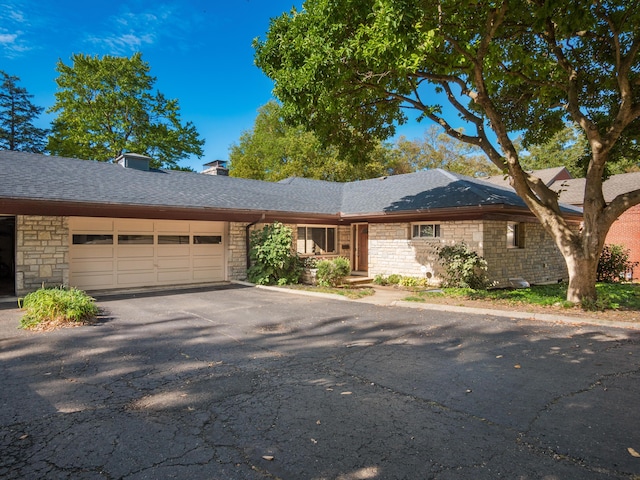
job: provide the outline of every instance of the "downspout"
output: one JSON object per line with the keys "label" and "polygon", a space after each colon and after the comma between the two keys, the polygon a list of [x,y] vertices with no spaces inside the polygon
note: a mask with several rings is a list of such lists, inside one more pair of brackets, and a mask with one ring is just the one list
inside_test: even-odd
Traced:
{"label": "downspout", "polygon": [[265,214],[263,213],[259,219],[250,223],[246,225],[245,230],[245,236],[246,258],[246,268],[248,272],[250,265],[250,228],[260,222],[264,220]]}

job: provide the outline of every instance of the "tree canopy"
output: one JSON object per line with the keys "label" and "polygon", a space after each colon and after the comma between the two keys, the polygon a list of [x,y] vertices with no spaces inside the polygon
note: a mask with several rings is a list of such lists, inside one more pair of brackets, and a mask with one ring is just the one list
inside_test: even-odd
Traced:
{"label": "tree canopy", "polygon": [[44,107],[39,107],[30,102],[34,95],[29,94],[25,88],[19,86],[19,77],[9,75],[5,71],[0,71],[0,126],[0,148],[4,149],[38,153],[43,153],[46,143],[47,130],[35,126],[34,122],[43,111]]}
{"label": "tree canopy", "polygon": [[[275,83],[275,94],[283,103],[284,114],[316,132],[322,142],[335,144],[352,157],[394,133],[396,125],[407,121],[407,109],[442,126],[449,135],[480,148],[495,165],[509,175],[513,187],[555,241],[566,261],[569,273],[568,300],[594,299],[597,262],[608,230],[615,219],[630,206],[640,203],[640,190],[620,195],[607,205],[601,188],[607,165],[636,154],[640,132],[640,4],[634,0],[559,0],[551,3],[540,0],[504,0],[489,3],[472,0],[360,0],[306,0],[303,9],[273,19],[265,40],[255,40],[256,62]],[[587,139],[587,157],[583,226],[578,230],[565,219],[559,206],[557,194],[523,170],[514,139],[520,131],[524,147],[544,143],[565,127],[566,121],[577,124]]]}
{"label": "tree canopy", "polygon": [[58,71],[56,101],[49,111],[59,114],[52,123],[52,131],[47,148],[52,154],[103,161],[111,161],[123,153],[130,152],[148,155],[156,161],[155,166],[176,167],[179,161],[191,155],[202,156],[204,143],[191,122],[181,123],[178,100],[168,99],[161,93],[153,90],[156,79],[149,74],[150,68],[138,52],[129,58],[106,55],[102,58],[74,53],[71,66],[59,60],[57,66]]}
{"label": "tree canopy", "polygon": [[230,175],[240,177],[271,181],[277,181],[293,176],[323,180],[341,182],[378,177],[392,173],[393,167],[387,163],[392,159],[386,148],[380,147],[356,164],[341,159],[337,148],[331,146],[323,147],[313,132],[305,131],[303,127],[289,125],[283,119],[280,105],[276,101],[271,101],[260,108],[252,130],[243,132],[239,140],[230,147]]}

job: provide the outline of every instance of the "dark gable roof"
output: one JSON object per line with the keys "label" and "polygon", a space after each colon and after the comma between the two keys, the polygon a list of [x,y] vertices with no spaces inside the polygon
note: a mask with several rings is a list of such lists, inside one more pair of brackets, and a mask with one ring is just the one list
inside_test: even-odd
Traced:
{"label": "dark gable roof", "polygon": [[[0,155],[0,207],[4,199],[23,201],[63,202],[104,207],[115,206],[136,206],[147,208],[193,210],[197,209],[263,212],[280,212],[284,214],[302,214],[326,216],[375,214],[382,215],[397,213],[484,206],[500,206],[526,210],[524,202],[509,188],[503,188],[478,180],[438,169],[362,181],[339,183],[297,178],[291,178],[275,183],[230,177],[169,170],[138,171],[115,164],[9,151],[2,151]],[[566,210],[577,214],[576,209]]]}

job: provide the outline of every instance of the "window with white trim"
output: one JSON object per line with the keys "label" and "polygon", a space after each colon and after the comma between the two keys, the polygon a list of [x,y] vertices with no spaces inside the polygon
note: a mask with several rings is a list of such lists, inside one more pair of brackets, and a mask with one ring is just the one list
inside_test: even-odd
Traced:
{"label": "window with white trim", "polygon": [[298,226],[297,233],[297,253],[304,255],[310,255],[333,254],[337,253],[336,247],[337,243],[336,234],[337,228],[330,226]]}
{"label": "window with white trim", "polygon": [[420,223],[418,224],[412,224],[412,238],[440,238],[440,224],[424,223]]}

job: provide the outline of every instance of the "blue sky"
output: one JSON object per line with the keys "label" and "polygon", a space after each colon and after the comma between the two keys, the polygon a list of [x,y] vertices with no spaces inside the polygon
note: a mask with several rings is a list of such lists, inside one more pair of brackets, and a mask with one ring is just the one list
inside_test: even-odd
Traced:
{"label": "blue sky", "polygon": [[[200,171],[204,163],[217,159],[227,160],[230,145],[238,139],[243,131],[251,129],[259,107],[271,99],[272,83],[253,63],[252,39],[266,36],[270,19],[301,5],[303,0],[177,0],[173,1],[139,0],[130,1],[2,0],[0,4],[0,69],[21,79],[20,85],[34,95],[33,104],[47,108],[53,105],[57,74],[55,67],[59,59],[70,66],[72,53],[127,56],[140,50],[157,80],[155,87],[167,97],[178,99],[183,121],[192,121],[205,142],[205,156],[180,162]],[[401,131],[410,138],[419,137],[426,125],[413,125]],[[48,126],[52,117],[43,115],[40,126]]]}

